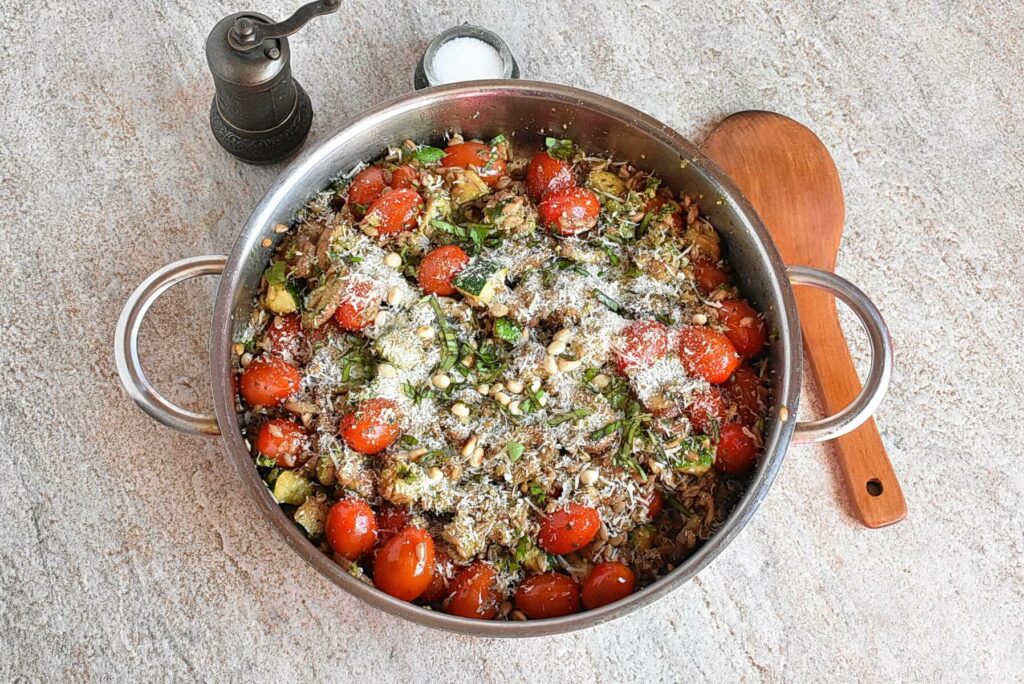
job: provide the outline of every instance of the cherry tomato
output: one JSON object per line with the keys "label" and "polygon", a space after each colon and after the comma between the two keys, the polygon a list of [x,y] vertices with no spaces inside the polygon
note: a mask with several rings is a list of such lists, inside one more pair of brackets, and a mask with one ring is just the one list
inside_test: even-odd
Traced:
{"label": "cherry tomato", "polygon": [[714,467],[720,472],[731,474],[739,474],[747,471],[752,467],[757,456],[758,448],[756,440],[745,432],[744,427],[738,424],[731,424],[722,428],[716,452]]}
{"label": "cherry tomato", "polygon": [[632,375],[639,371],[651,366],[657,361],[665,356],[669,345],[667,328],[661,322],[646,320],[640,320],[630,323],[622,332],[620,338],[615,346],[615,360],[618,371],[624,375]]}
{"label": "cherry tomato", "polygon": [[595,566],[583,583],[582,590],[582,603],[588,609],[594,609],[615,602],[633,593],[636,587],[636,578],[634,572],[627,566],[619,562],[604,562]]}
{"label": "cherry tomato", "polygon": [[699,288],[706,294],[711,292],[721,285],[727,284],[729,280],[727,273],[712,260],[706,258],[702,259],[697,259],[693,264],[693,274]]}
{"label": "cherry tomato", "polygon": [[385,542],[409,525],[411,516],[408,510],[391,504],[384,504],[377,510],[378,534],[378,538],[381,543]]}
{"label": "cherry tomato", "polygon": [[371,166],[358,173],[350,183],[347,193],[349,204],[358,205],[364,211],[375,200],[380,196],[386,186],[384,172],[379,166]]}
{"label": "cherry tomato", "polygon": [[417,177],[416,169],[411,165],[407,164],[395,169],[392,173],[391,187],[394,189],[411,188],[414,186],[414,181]]}
{"label": "cherry tomato", "polygon": [[599,514],[594,508],[574,503],[568,505],[546,516],[541,523],[538,538],[539,545],[550,553],[560,555],[580,549],[590,543],[598,533],[601,525]]}
{"label": "cherry tomato", "polygon": [[753,425],[764,416],[767,390],[762,380],[754,369],[748,365],[744,364],[737,369],[730,380],[722,386],[728,398],[736,405],[737,417],[742,424]]}
{"label": "cherry tomato", "polygon": [[388,399],[374,398],[362,402],[356,410],[345,415],[340,421],[340,434],[350,448],[360,453],[368,455],[376,454],[390,447],[400,436],[399,422],[402,416],[395,402]]}
{"label": "cherry tomato", "polygon": [[531,160],[528,166],[526,180],[529,193],[536,203],[541,201],[548,192],[561,190],[570,188],[576,185],[571,165],[564,161],[552,157],[546,152],[542,151],[536,154]]}
{"label": "cherry tomato", "polygon": [[425,604],[438,602],[449,595],[452,584],[454,570],[454,566],[448,553],[440,548],[435,548],[435,565],[431,581],[427,588],[417,597],[418,601]]}
{"label": "cherry tomato", "polygon": [[279,418],[268,421],[263,424],[257,436],[256,445],[257,451],[267,457],[273,459],[281,468],[292,468],[304,461],[298,458],[308,443],[308,434],[303,427],[290,420]]}
{"label": "cherry tomato", "polygon": [[571,578],[563,574],[551,572],[529,576],[518,587],[515,594],[515,607],[532,619],[554,618],[578,612],[581,608],[579,587]]}
{"label": "cherry tomato", "polygon": [[349,281],[342,299],[334,315],[335,320],[343,329],[353,332],[361,331],[370,325],[374,320],[379,310],[379,296],[373,284],[367,281]]}
{"label": "cherry tomato", "polygon": [[242,372],[239,383],[240,393],[247,403],[256,407],[272,407],[281,404],[298,390],[301,380],[301,374],[295,367],[276,356],[264,355],[252,361]]}
{"label": "cherry tomato", "polygon": [[317,328],[310,329],[305,331],[305,338],[308,344],[313,348],[317,348],[325,344],[330,337],[340,331],[341,327],[335,318],[330,318]]}
{"label": "cherry tomato", "polygon": [[421,262],[418,273],[418,280],[421,287],[425,292],[443,296],[452,296],[456,291],[452,284],[453,279],[465,268],[470,259],[467,253],[459,247],[454,245],[447,245],[435,249],[426,254]]}
{"label": "cherry tomato", "polygon": [[711,387],[695,396],[694,400],[686,409],[686,415],[695,429],[704,434],[711,434],[717,429],[724,424],[728,415],[728,406],[721,390],[716,387]]}
{"label": "cherry tomato", "polygon": [[670,203],[665,198],[659,195],[648,201],[645,208],[645,212],[656,212],[654,218],[663,220],[663,216],[667,215],[671,221],[673,228],[677,230],[682,228],[683,224],[682,214],[677,204],[671,203],[671,211],[667,210],[661,211],[664,206]]}
{"label": "cherry tomato", "polygon": [[688,374],[701,377],[712,384],[721,384],[728,380],[741,361],[731,341],[723,334],[707,327],[685,327],[678,332],[679,352],[682,363]]}
{"label": "cherry tomato", "polygon": [[416,527],[408,527],[386,543],[378,553],[374,562],[373,579],[375,586],[386,593],[402,600],[411,601],[415,599],[427,589],[433,576],[435,561],[435,550],[433,541],[428,532]]}
{"label": "cherry tomato", "polygon": [[591,190],[578,186],[549,192],[537,208],[543,224],[550,230],[564,236],[570,236],[587,231],[597,224],[601,206],[598,196]]}
{"label": "cherry tomato", "polygon": [[442,167],[457,167],[470,169],[477,173],[488,186],[494,186],[502,176],[507,175],[507,167],[505,162],[497,157],[497,153],[492,151],[492,147],[486,144],[473,142],[466,142],[450,146],[445,150],[446,154],[441,163]]}
{"label": "cherry tomato", "polygon": [[417,191],[411,188],[402,188],[388,192],[377,199],[370,206],[362,222],[363,227],[375,229],[380,235],[392,235],[412,228],[423,207],[423,200]]}
{"label": "cherry tomato", "polygon": [[302,336],[301,316],[297,312],[282,316],[275,316],[267,330],[267,345],[271,353],[280,356],[294,356],[298,351]]}
{"label": "cherry tomato", "polygon": [[655,490],[652,494],[648,507],[648,518],[652,520],[656,518],[663,508],[663,498],[659,491]]}
{"label": "cherry tomato", "polygon": [[367,502],[362,499],[351,498],[338,500],[328,511],[324,527],[326,539],[331,548],[339,555],[354,561],[374,547],[377,540],[377,522],[375,513]]}
{"label": "cherry tomato", "polygon": [[755,310],[744,301],[733,299],[727,299],[720,302],[721,306],[717,313],[719,321],[726,327],[725,334],[733,344],[740,355],[747,359],[757,356],[764,348],[766,341],[765,326]]}
{"label": "cherry tomato", "polygon": [[450,598],[446,611],[451,614],[462,617],[482,619],[493,619],[503,599],[497,583],[497,574],[491,565],[482,561],[478,561],[458,572],[451,585]]}

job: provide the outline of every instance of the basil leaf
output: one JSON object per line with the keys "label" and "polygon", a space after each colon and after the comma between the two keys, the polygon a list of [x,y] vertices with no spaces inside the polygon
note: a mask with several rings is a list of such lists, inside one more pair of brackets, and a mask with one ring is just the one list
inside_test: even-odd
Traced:
{"label": "basil leaf", "polygon": [[507,452],[509,457],[512,462],[516,462],[521,457],[525,450],[524,445],[514,442],[509,442],[506,447]]}
{"label": "basil leaf", "polygon": [[268,283],[272,285],[279,285],[284,283],[287,278],[287,264],[281,260],[273,263],[265,272],[265,277]]}
{"label": "basil leaf", "polygon": [[575,146],[572,140],[564,139],[558,139],[551,137],[546,137],[545,143],[549,156],[556,159],[563,160],[571,159],[575,153]]}
{"label": "basil leaf", "polygon": [[429,165],[437,163],[443,159],[446,154],[444,150],[435,147],[427,146],[421,146],[412,154],[412,159],[424,165]]}

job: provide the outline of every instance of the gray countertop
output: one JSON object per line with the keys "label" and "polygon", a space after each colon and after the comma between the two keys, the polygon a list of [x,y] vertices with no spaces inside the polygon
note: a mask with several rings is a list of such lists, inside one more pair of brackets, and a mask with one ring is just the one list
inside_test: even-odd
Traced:
{"label": "gray countertop", "polygon": [[[121,302],[149,272],[178,257],[228,251],[245,216],[280,169],[240,166],[217,147],[206,126],[211,89],[202,50],[206,32],[225,13],[253,8],[281,18],[296,2],[114,2],[0,0],[0,109],[1,326],[6,345],[0,404],[0,462],[5,464],[0,507],[0,680],[225,678],[429,681],[792,680],[1004,680],[1024,677],[1024,354],[1020,345],[1024,316],[1024,6],[1014,2],[792,3],[781,0],[701,2],[394,2],[345,1],[341,14],[311,26],[292,41],[296,73],[317,109],[309,145],[358,112],[407,90],[417,53],[434,33],[463,20],[487,26],[504,36],[529,77],[566,83],[619,98],[699,140],[724,114],[754,108],[780,111],[810,125],[834,153],[847,193],[848,220],[837,270],[866,289],[886,315],[896,342],[898,371],[877,419],[908,497],[909,518],[894,527],[870,532],[852,521],[827,447],[793,447],[765,504],[736,541],[698,578],[653,606],[597,629],[551,638],[502,643],[441,634],[388,617],[343,594],[295,558],[245,496],[216,439],[188,438],[157,426],[130,403],[117,382],[110,349]],[[199,408],[209,405],[205,349],[214,282],[210,279],[174,290],[157,304],[142,336],[149,374],[174,399]],[[859,357],[866,345],[851,325]]]}

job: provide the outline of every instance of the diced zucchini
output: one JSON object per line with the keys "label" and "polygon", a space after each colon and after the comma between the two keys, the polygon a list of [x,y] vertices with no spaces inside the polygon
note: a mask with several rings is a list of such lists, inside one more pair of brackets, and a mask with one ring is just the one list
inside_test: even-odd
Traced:
{"label": "diced zucchini", "polygon": [[306,532],[309,537],[315,539],[320,537],[323,533],[324,527],[324,523],[328,510],[327,504],[314,497],[307,497],[295,512],[294,517],[295,522],[301,526]]}
{"label": "diced zucchini", "polygon": [[311,483],[306,479],[289,470],[281,470],[273,486],[273,496],[278,502],[297,506],[302,504],[313,491]]}
{"label": "diced zucchini", "polygon": [[469,300],[472,305],[487,305],[493,298],[499,285],[503,283],[507,270],[493,261],[478,258],[470,262],[453,280],[453,286]]}
{"label": "diced zucchini", "polygon": [[460,173],[458,178],[454,181],[451,193],[455,203],[459,205],[471,202],[484,196],[489,192],[489,188],[476,172],[466,169]]}
{"label": "diced zucchini", "polygon": [[622,198],[626,191],[626,186],[625,181],[616,174],[609,171],[594,171],[589,174],[588,181],[588,185],[595,190],[618,198]]}
{"label": "diced zucchini", "polygon": [[428,199],[426,203],[420,225],[425,227],[430,225],[432,220],[438,220],[449,221],[451,218],[452,206],[451,198],[446,195],[440,194],[433,194]]}
{"label": "diced zucchini", "polygon": [[275,314],[283,315],[297,311],[299,307],[298,294],[296,288],[290,283],[286,281],[281,283],[270,283],[266,292],[265,301],[266,307]]}
{"label": "diced zucchini", "polygon": [[511,344],[516,344],[522,338],[522,327],[513,319],[506,317],[501,317],[494,320],[494,336]]}

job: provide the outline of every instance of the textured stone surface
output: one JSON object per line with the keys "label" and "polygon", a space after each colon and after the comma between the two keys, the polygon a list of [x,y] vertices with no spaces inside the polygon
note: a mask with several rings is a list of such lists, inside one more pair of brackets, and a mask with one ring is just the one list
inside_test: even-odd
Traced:
{"label": "textured stone surface", "polygon": [[[636,2],[393,2],[345,1],[341,15],[315,24],[293,40],[295,71],[317,107],[311,143],[349,116],[407,90],[417,52],[435,32],[465,19],[500,31],[530,77],[563,82],[618,97],[698,139],[719,117],[747,107],[777,110],[809,124],[833,151],[847,191],[848,223],[838,269],[868,291],[886,314],[897,344],[898,372],[878,420],[905,488],[911,516],[895,527],[868,532],[849,518],[827,448],[793,447],[769,498],[744,532],[699,578],[654,606],[600,628],[555,638],[504,643],[446,635],[393,620],[339,591],[294,558],[242,494],[217,441],[185,437],[157,426],[131,404],[117,384],[110,345],[119,308],[135,284],[173,258],[228,251],[246,214],[279,169],[242,167],[218,150],[206,126],[211,88],[201,51],[206,32],[222,14],[251,8],[281,17],[297,3],[0,0],[0,109],[1,329],[6,350],[0,394],[0,459],[5,464],[0,506],[0,679],[294,678],[428,680],[768,680],[1012,679],[1024,676],[1024,437],[1024,355],[1018,343],[1024,314],[1024,186],[1024,9],[1019,2],[960,3]],[[149,372],[173,399],[201,408],[209,402],[203,368],[213,282],[179,287],[157,305],[143,335]]]}

